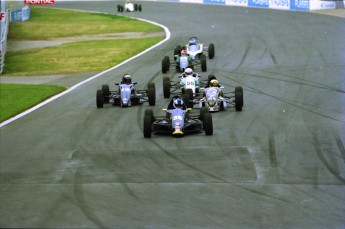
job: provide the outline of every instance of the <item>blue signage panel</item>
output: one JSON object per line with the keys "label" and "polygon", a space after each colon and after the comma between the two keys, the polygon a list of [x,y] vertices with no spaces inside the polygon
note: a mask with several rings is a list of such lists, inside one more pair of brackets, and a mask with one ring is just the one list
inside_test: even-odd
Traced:
{"label": "blue signage panel", "polygon": [[248,6],[251,7],[259,7],[268,8],[269,6],[269,0],[248,0]]}
{"label": "blue signage panel", "polygon": [[309,10],[310,8],[310,0],[291,0],[290,6],[291,10]]}
{"label": "blue signage panel", "polygon": [[225,0],[204,0],[202,1],[206,4],[218,4],[225,5]]}

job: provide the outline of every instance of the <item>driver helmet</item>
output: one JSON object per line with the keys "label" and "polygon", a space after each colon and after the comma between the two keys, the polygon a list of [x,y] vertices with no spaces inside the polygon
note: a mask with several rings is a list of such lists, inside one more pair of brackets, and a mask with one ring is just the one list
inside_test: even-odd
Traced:
{"label": "driver helmet", "polygon": [[193,70],[190,68],[186,68],[184,72],[185,75],[187,76],[191,76],[193,74]]}
{"label": "driver helmet", "polygon": [[126,84],[131,84],[132,83],[132,79],[130,75],[129,74],[125,74],[127,75],[124,75],[123,79],[123,83]]}
{"label": "driver helmet", "polygon": [[190,38],[189,45],[196,45],[197,43],[196,39],[195,38],[192,38],[191,40]]}
{"label": "driver helmet", "polygon": [[182,109],[183,108],[183,104],[184,104],[183,100],[179,98],[178,98],[174,100],[173,104],[174,108],[178,109]]}
{"label": "driver helmet", "polygon": [[210,81],[210,86],[213,87],[218,87],[219,85],[218,80],[214,79]]}
{"label": "driver helmet", "polygon": [[187,56],[188,54],[187,50],[183,49],[181,52],[181,56]]}

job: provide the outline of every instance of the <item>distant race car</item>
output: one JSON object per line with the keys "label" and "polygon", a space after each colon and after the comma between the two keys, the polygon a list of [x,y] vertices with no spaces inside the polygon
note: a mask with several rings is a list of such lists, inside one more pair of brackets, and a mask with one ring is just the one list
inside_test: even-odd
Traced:
{"label": "distant race car", "polygon": [[169,68],[174,68],[178,72],[184,72],[185,68],[190,68],[195,69],[195,68],[200,66],[202,72],[206,72],[207,70],[207,64],[206,57],[203,53],[198,59],[194,59],[186,52],[188,51],[184,49],[179,51],[179,53],[174,55],[174,60],[175,61],[171,62],[169,56],[164,56],[161,63],[162,63],[162,73],[166,73],[171,69]]}
{"label": "distant race car", "polygon": [[208,45],[210,46],[206,47],[202,44],[197,37],[191,37],[188,42],[183,48],[179,45],[176,47],[174,52],[176,53],[175,55],[181,51],[182,49],[186,49],[188,54],[189,55],[190,55],[193,60],[203,58],[201,57],[205,56],[204,52],[208,52],[208,57],[211,59],[213,59],[215,55],[215,47],[213,43],[212,43]]}
{"label": "distant race car", "polygon": [[124,6],[122,5],[117,5],[117,11],[120,12],[132,12],[137,11],[141,12],[142,11],[142,7],[141,4],[137,4],[137,3],[134,4],[128,1],[127,1]]}
{"label": "distant race car", "polygon": [[190,115],[189,113],[192,109],[185,106],[181,97],[175,96],[170,102],[167,108],[162,110],[166,112],[166,116],[154,116],[152,109],[146,109],[143,121],[144,129],[143,133],[145,138],[151,138],[152,133],[159,134],[166,134],[176,136],[182,136],[186,134],[193,133],[198,133],[204,131],[206,135],[213,135],[213,128],[212,117],[206,108],[200,110],[200,115]]}
{"label": "distant race car", "polygon": [[[207,108],[209,112],[215,112],[224,110],[228,107],[234,107],[236,111],[242,111],[243,103],[243,88],[240,86],[235,87],[235,92],[223,93],[222,89],[225,87],[220,86],[218,82],[214,76],[210,74],[209,79],[209,81],[203,89],[204,90],[203,94],[203,98],[195,103],[199,103],[199,107],[202,108]],[[229,96],[225,94],[233,94]]]}
{"label": "distant race car", "polygon": [[104,104],[108,104],[111,103],[115,106],[128,107],[135,105],[141,104],[148,101],[150,106],[154,106],[156,99],[155,87],[154,83],[150,83],[147,85],[148,89],[144,90],[137,90],[134,88],[137,83],[135,82],[128,84],[123,82],[114,84],[118,86],[118,90],[114,91],[109,91],[109,85],[106,84],[102,85],[102,90],[97,90],[96,95],[96,102],[97,108],[102,108]]}

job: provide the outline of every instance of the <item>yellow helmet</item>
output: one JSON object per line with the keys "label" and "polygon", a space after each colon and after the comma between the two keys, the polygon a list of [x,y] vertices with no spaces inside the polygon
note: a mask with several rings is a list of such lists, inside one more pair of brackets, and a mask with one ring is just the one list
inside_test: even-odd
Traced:
{"label": "yellow helmet", "polygon": [[214,79],[210,81],[210,86],[213,87],[218,87],[219,85],[218,81],[215,79]]}

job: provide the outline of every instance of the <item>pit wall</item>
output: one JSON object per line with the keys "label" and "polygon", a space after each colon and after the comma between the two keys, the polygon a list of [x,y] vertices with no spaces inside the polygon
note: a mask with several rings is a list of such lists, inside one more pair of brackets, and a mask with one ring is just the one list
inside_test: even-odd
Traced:
{"label": "pit wall", "polygon": [[212,4],[223,5],[236,6],[249,7],[262,8],[266,8],[282,10],[307,11],[311,10],[334,9],[337,7],[335,1],[308,0],[179,0],[179,2],[189,3]]}

